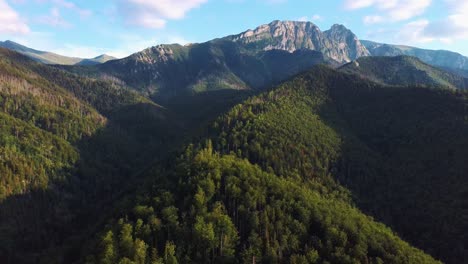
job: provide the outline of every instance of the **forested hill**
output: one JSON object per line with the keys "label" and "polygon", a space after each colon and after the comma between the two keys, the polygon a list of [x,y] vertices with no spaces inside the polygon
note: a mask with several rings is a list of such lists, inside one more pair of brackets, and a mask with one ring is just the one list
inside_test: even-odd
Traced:
{"label": "forested hill", "polygon": [[0,48],[0,216],[0,258],[8,263],[34,263],[41,259],[46,262],[59,262],[64,246],[65,240],[83,237],[100,217],[105,217],[103,206],[112,204],[113,197],[137,185],[135,175],[168,150],[182,132],[180,126],[167,110],[117,83],[106,81],[98,81],[79,77],[33,61],[15,52]]}
{"label": "forested hill", "polygon": [[[164,107],[155,103],[117,78],[108,76],[99,80],[81,77],[57,68],[37,63],[17,53],[0,48],[0,259],[10,263],[321,263],[438,263],[438,259],[448,263],[462,263],[468,256],[465,245],[468,213],[466,178],[468,166],[464,159],[468,154],[468,95],[466,91],[410,84],[394,86],[381,84],[323,66],[318,66],[263,92],[244,92],[235,90],[201,89],[197,94],[183,93],[166,98]],[[262,54],[261,61],[271,60],[271,72],[279,72],[300,57],[304,63],[279,78],[283,78],[306,65],[308,55],[320,59],[314,51],[286,55],[282,50]],[[218,51],[234,47],[221,41],[218,46],[206,44],[197,55],[213,53],[213,62],[218,62]],[[286,62],[275,69],[276,57]]]}
{"label": "forested hill", "polygon": [[29,63],[29,59],[5,49],[0,49],[0,106],[2,118],[2,125],[0,129],[2,136],[1,152],[4,159],[10,160],[12,164],[2,164],[0,171],[2,176],[0,187],[0,198],[13,194],[24,193],[32,188],[48,186],[49,178],[54,178],[61,168],[69,166],[69,162],[76,161],[78,154],[70,145],[84,137],[89,136],[105,125],[108,120],[88,104],[79,100],[68,91],[22,65]]}
{"label": "forested hill", "polygon": [[427,64],[415,57],[405,56],[397,56],[395,57],[363,57],[340,67],[340,70],[348,73],[360,75],[361,77],[370,79],[370,80],[386,84],[395,85],[424,85],[434,87],[443,87],[453,89],[468,89],[468,78],[462,77],[462,75],[451,73]]}
{"label": "forested hill", "polygon": [[[126,199],[106,228],[95,235],[96,240],[85,247],[83,259],[91,263],[114,263],[120,261],[178,263],[249,263],[253,262],[276,263],[430,263],[437,262],[430,256],[402,241],[398,235],[437,258],[450,263],[461,263],[468,254],[464,248],[467,209],[465,176],[468,169],[463,159],[468,153],[467,94],[463,92],[419,87],[401,87],[385,86],[322,67],[317,67],[269,91],[251,98],[217,119],[204,134],[185,149],[176,161],[171,160],[146,172],[151,188],[141,188],[137,195]],[[383,222],[396,231],[397,235],[376,220]],[[448,154],[452,159],[440,159]]]}

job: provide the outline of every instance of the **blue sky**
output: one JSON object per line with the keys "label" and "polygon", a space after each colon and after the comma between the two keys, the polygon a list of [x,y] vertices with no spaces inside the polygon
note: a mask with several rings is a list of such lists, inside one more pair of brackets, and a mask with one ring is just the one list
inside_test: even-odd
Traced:
{"label": "blue sky", "polygon": [[350,29],[360,38],[395,44],[403,44],[432,49],[449,49],[468,56],[468,0],[268,0],[104,0],[100,1],[78,0],[0,0],[0,40],[12,40],[33,48],[50,51],[69,56],[92,57],[105,53],[118,57],[123,57],[148,47],[163,43],[177,43],[202,42],[215,38],[238,33],[275,20],[305,20],[314,22],[324,31],[334,24],[342,24]]}

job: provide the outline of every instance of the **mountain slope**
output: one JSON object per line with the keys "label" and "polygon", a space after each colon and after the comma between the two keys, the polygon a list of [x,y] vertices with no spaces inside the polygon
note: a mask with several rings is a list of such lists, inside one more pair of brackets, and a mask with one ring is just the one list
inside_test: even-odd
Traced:
{"label": "mountain slope", "polygon": [[[467,156],[468,112],[468,93],[461,91],[438,90],[415,87],[387,87],[323,68],[318,68],[284,84],[280,89],[264,94],[235,109],[215,125],[215,143],[222,152],[233,151],[266,169],[271,169],[282,176],[291,170],[303,177],[307,176],[327,185],[327,172],[350,189],[359,207],[389,225],[403,237],[424,250],[450,263],[461,263],[468,254],[463,245],[467,240],[463,231],[467,226],[466,175],[468,168],[463,158]],[[320,104],[303,104],[304,99]],[[317,117],[306,117],[310,112],[315,113]]]}
{"label": "mountain slope", "polygon": [[0,47],[0,215],[0,258],[8,263],[35,263],[40,259],[47,263],[53,262],[60,263],[62,258],[67,252],[64,248],[79,243],[99,218],[105,216],[113,198],[138,186],[138,173],[167,152],[180,140],[184,130],[167,110],[119,84],[82,78],[46,65],[35,62],[23,55]]}
{"label": "mountain slope", "polygon": [[[166,163],[146,172],[150,188],[142,188],[135,197],[131,196],[123,200],[136,202],[122,203],[107,226],[96,237],[96,241],[86,246],[86,259],[91,262],[116,262],[125,260],[178,261],[186,263],[214,263],[234,261],[249,263],[253,261],[272,263],[279,262],[382,263],[435,263],[432,258],[406,244],[385,227],[365,216],[353,206],[352,197],[356,197],[356,204],[394,227],[400,235],[452,263],[463,259],[463,251],[454,252],[449,248],[462,250],[459,243],[463,238],[463,215],[466,209],[461,196],[465,187],[440,184],[440,180],[457,178],[468,169],[463,163],[466,140],[462,136],[468,127],[460,117],[467,99],[447,91],[438,91],[420,88],[400,88],[383,86],[321,67],[283,83],[277,88],[246,100],[215,121],[204,136],[194,140],[178,159],[172,158]],[[421,134],[419,128],[407,136],[424,135],[415,146],[415,151],[423,144],[435,140],[433,145],[425,146],[425,156],[416,156],[408,162],[416,171],[394,170],[393,163],[406,156],[402,145],[412,140],[396,140],[391,153],[387,153],[391,139],[407,121],[404,117],[408,107],[415,107],[410,120],[424,120],[424,124],[441,128],[444,124],[438,116],[443,116],[460,129],[451,130],[458,143],[450,146],[454,151],[452,164],[441,164],[441,168],[454,169],[443,177],[418,170],[420,162],[438,151],[440,146],[435,133]],[[450,226],[450,234],[439,234],[436,225],[443,217],[448,201],[461,202],[449,213],[460,212]],[[454,191],[446,201],[408,209],[409,204],[431,202],[440,199],[439,195],[428,196],[420,191],[429,190],[429,194],[439,188]],[[429,100],[442,100],[441,111],[423,111]],[[384,138],[377,142],[388,120],[398,127],[388,131]],[[403,185],[413,183],[405,188],[391,181],[397,177]],[[387,111],[388,119],[373,119]],[[370,98],[376,99],[368,106],[361,102]],[[402,101],[403,105],[391,106],[393,101]],[[411,199],[404,199],[406,193],[412,195]],[[403,119],[403,125],[392,120]],[[395,215],[395,219],[386,218],[385,215]],[[414,104],[422,97],[423,102]],[[377,108],[384,103],[385,109]],[[368,110],[373,114],[362,114]]]}
{"label": "mountain slope", "polygon": [[116,60],[93,67],[66,67],[66,69],[76,73],[99,78],[117,78],[128,85],[158,101],[163,102],[175,96],[207,91],[226,89],[239,90],[258,90],[275,84],[320,63],[329,63],[333,65],[338,65],[370,54],[352,32],[341,25],[335,25],[329,30],[322,32],[317,26],[310,22],[275,21],[267,25],[263,25],[254,30],[250,30],[240,34],[212,40],[204,43],[181,46],[176,44],[172,45],[159,45],[134,54],[121,60]]}
{"label": "mountain slope", "polygon": [[108,61],[114,60],[117,58],[104,54],[102,55],[100,55],[94,58],[88,59],[79,59],[81,60],[77,63],[75,64],[80,65],[93,65],[100,64],[104,63]]}
{"label": "mountain slope", "polygon": [[393,85],[424,85],[436,87],[446,87],[452,89],[468,89],[468,79],[442,70],[429,65],[414,57],[404,56],[398,56],[394,57],[366,57],[360,58],[339,68],[342,71],[347,73],[356,74],[362,77],[381,83]]}
{"label": "mountain slope", "polygon": [[434,66],[445,68],[449,68],[457,70],[468,70],[468,58],[454,52],[442,50],[429,50],[406,46],[377,43],[372,41],[362,40],[361,42],[369,51],[372,56],[395,56],[404,55],[416,57],[424,62]]}
{"label": "mountain slope", "polygon": [[121,80],[140,91],[158,100],[164,100],[177,95],[185,95],[199,92],[226,89],[241,90],[262,88],[285,79],[307,68],[324,61],[322,54],[308,50],[299,50],[293,53],[278,50],[264,51],[252,54],[242,46],[230,41],[220,40],[187,46],[173,45],[162,45],[150,48],[124,59],[110,62],[95,66],[98,75],[112,76]]}
{"label": "mountain slope", "polygon": [[103,63],[110,60],[117,59],[107,55],[101,55],[95,58],[87,59],[77,58],[64,56],[60,55],[50,52],[35,50],[19,44],[8,40],[3,42],[0,41],[0,47],[6,48],[20,53],[31,58],[36,61],[47,64],[73,65],[93,65]]}
{"label": "mountain slope", "polygon": [[[62,140],[60,144],[67,147],[59,147],[53,151],[70,148],[69,142],[75,142],[94,133],[97,129],[105,125],[106,119],[89,105],[78,100],[66,90],[50,82],[34,72],[23,67],[21,60],[27,60],[16,53],[0,48],[0,107],[4,117],[3,136],[6,146],[5,153],[15,149],[19,152],[9,158],[17,160],[23,164],[12,164],[3,168],[2,188],[4,189],[0,198],[13,194],[23,193],[39,186],[47,186],[49,177],[55,178],[56,171],[48,168],[47,164],[60,167],[65,162],[40,162],[41,152],[46,150],[50,151],[52,147],[40,148],[30,146],[28,139],[19,137],[20,131],[28,131],[25,136],[31,140],[35,138],[34,134],[37,134],[37,138],[47,139],[47,134],[51,139],[58,138]],[[37,164],[31,168],[35,171],[40,171],[41,163],[46,169],[37,175],[19,172],[14,178],[15,171],[19,167],[27,167],[28,159],[37,160]],[[28,155],[28,148],[34,149],[33,156],[28,158],[19,158],[23,155]],[[62,155],[56,153],[44,156],[51,158],[58,158]],[[8,136],[11,132],[16,126],[16,138]],[[17,144],[23,144],[23,147],[15,148]],[[23,192],[17,191],[19,187]]]}

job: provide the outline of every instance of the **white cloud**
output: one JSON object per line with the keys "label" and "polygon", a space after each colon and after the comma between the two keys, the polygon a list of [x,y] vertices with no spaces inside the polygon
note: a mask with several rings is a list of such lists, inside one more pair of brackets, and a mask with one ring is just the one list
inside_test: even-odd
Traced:
{"label": "white cloud", "polygon": [[367,25],[380,23],[384,21],[384,18],[381,16],[376,15],[373,15],[369,16],[365,16],[363,20],[363,22]]}
{"label": "white cloud", "polygon": [[449,14],[443,19],[431,21],[427,20],[419,20],[406,24],[401,30],[398,36],[399,40],[409,40],[413,43],[423,43],[437,41],[444,43],[452,43],[458,40],[468,40],[468,24],[466,19],[468,16],[468,1],[452,0],[445,0]]}
{"label": "white cloud", "polygon": [[38,22],[55,27],[57,27],[68,28],[72,26],[66,21],[62,17],[58,8],[55,7],[50,9],[50,11],[49,15],[39,17]]}
{"label": "white cloud", "polygon": [[209,0],[160,0],[156,1],[138,0],[121,0],[119,5],[120,12],[126,17],[127,23],[134,25],[142,26],[148,28],[163,28],[168,20],[173,20],[185,18],[186,13],[193,9],[198,7],[207,2]]}
{"label": "white cloud", "polygon": [[4,0],[0,0],[0,33],[15,34],[25,34],[30,32],[28,25],[22,20],[16,11],[8,5],[8,3]]}
{"label": "white cloud", "polygon": [[426,35],[424,31],[429,24],[430,23],[428,20],[422,19],[420,20],[415,21],[405,24],[401,29],[395,36],[398,41],[406,44],[410,44],[427,43],[434,41],[434,38],[427,36]]}
{"label": "white cloud", "polygon": [[323,17],[317,14],[313,15],[313,16],[309,18],[308,16],[303,16],[296,19],[298,21],[304,22],[311,21],[322,21],[323,19]]}
{"label": "white cloud", "polygon": [[[374,15],[367,17],[367,23],[372,22],[377,23],[375,18],[380,17],[378,22],[382,22],[384,19],[390,21],[394,22],[407,20],[423,14],[427,8],[431,5],[431,0],[345,0],[345,7],[352,10],[359,9],[368,8],[372,8],[378,13]],[[366,16],[363,21],[366,22]]]}
{"label": "white cloud", "polygon": [[316,14],[312,16],[311,19],[313,21],[322,21],[323,19],[323,17],[317,14]]}
{"label": "white cloud", "polygon": [[90,16],[92,13],[92,11],[87,9],[81,8],[74,3],[66,0],[36,0],[36,2],[43,3],[51,3],[55,5],[57,7],[65,8],[76,12],[80,17],[84,18]]}

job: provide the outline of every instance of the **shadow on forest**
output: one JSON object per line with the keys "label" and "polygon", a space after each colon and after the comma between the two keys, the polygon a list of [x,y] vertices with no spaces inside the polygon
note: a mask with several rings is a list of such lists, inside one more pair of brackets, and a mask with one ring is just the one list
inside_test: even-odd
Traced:
{"label": "shadow on forest", "polygon": [[382,87],[375,84],[370,84],[348,76],[331,80],[327,85],[333,103],[325,104],[320,111],[320,116],[328,126],[334,129],[342,138],[341,157],[336,167],[336,176],[339,181],[352,191],[359,208],[389,226],[404,239],[435,257],[449,263],[460,263],[468,256],[466,230],[468,226],[466,219],[468,211],[466,180],[468,165],[463,158],[468,156],[468,124],[465,122],[468,110],[456,92],[417,87],[413,88]]}
{"label": "shadow on forest", "polygon": [[138,176],[175,151],[192,135],[218,116],[249,96],[251,92],[222,90],[175,98],[167,102],[167,109],[153,104],[143,103],[123,107],[109,114],[106,126],[98,131],[91,137],[82,139],[76,146],[81,156],[72,171],[62,172],[71,175],[65,182],[51,182],[46,190],[33,190],[26,194],[12,195],[0,202],[0,258],[8,263],[61,263],[75,261],[81,256],[79,250],[85,241],[95,234],[113,212],[113,207],[127,194],[133,193],[145,180]]}
{"label": "shadow on forest", "polygon": [[75,247],[82,240],[91,226],[98,224],[104,211],[112,207],[114,200],[137,187],[138,174],[155,161],[166,155],[171,148],[183,135],[184,129],[165,109],[153,104],[144,103],[124,107],[110,114],[108,124],[91,137],[83,139],[75,145],[81,157],[72,170],[61,173],[71,175],[63,182],[51,182],[46,190],[34,190],[25,194],[9,196],[0,203],[0,258],[8,263],[37,263],[41,261],[47,263],[63,263],[64,259],[54,259],[61,253],[64,241],[76,240]]}

